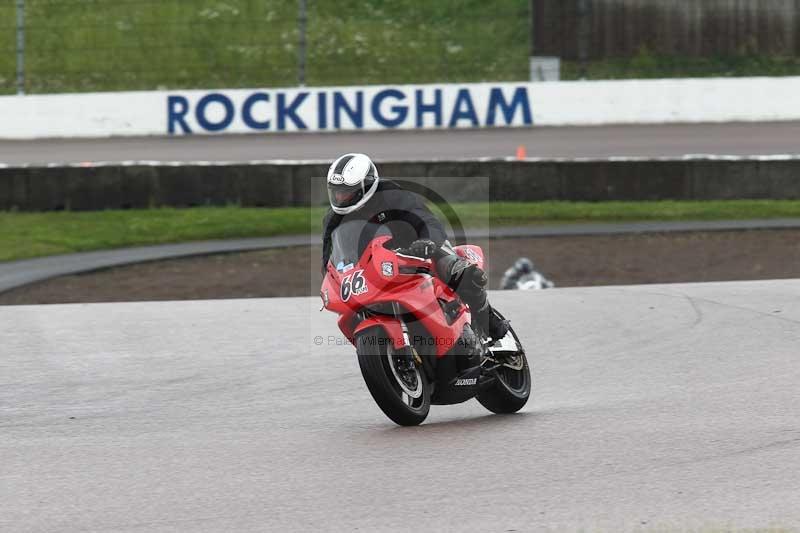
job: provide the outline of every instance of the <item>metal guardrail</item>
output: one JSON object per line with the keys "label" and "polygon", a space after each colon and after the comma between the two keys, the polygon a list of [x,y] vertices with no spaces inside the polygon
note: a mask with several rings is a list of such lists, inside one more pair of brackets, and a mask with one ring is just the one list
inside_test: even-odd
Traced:
{"label": "metal guardrail", "polygon": [[25,94],[25,0],[16,0],[16,80],[17,94]]}

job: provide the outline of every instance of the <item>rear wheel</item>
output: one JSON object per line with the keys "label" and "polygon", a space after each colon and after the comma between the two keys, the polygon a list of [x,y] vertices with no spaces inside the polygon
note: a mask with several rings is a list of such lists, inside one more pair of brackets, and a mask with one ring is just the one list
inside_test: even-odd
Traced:
{"label": "rear wheel", "polygon": [[499,414],[507,414],[519,411],[528,401],[532,386],[530,371],[526,356],[519,340],[512,328],[508,334],[513,338],[517,348],[517,352],[499,352],[494,355],[497,363],[490,361],[487,364],[502,364],[494,370],[496,379],[494,384],[479,393],[476,398],[483,406],[492,412]]}
{"label": "rear wheel", "polygon": [[359,365],[367,387],[376,403],[389,418],[399,425],[408,426],[418,425],[424,421],[430,409],[430,385],[425,378],[424,374],[407,355],[395,349],[381,328],[370,328],[357,336],[357,350]]}

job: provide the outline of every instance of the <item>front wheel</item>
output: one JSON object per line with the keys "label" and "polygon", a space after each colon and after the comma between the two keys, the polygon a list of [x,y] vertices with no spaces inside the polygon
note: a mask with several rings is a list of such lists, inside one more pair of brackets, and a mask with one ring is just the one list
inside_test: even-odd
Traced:
{"label": "front wheel", "polygon": [[420,368],[406,355],[396,350],[381,328],[369,328],[358,335],[356,344],[359,364],[365,383],[374,400],[385,414],[398,425],[407,426],[419,425],[427,417],[430,407],[430,386]]}
{"label": "front wheel", "polygon": [[517,349],[513,352],[500,352],[493,354],[501,365],[494,369],[496,381],[490,387],[480,392],[477,396],[478,401],[491,412],[499,414],[509,414],[519,411],[527,402],[530,396],[532,385],[531,375],[526,355],[518,338],[512,328],[507,335],[512,337]]}

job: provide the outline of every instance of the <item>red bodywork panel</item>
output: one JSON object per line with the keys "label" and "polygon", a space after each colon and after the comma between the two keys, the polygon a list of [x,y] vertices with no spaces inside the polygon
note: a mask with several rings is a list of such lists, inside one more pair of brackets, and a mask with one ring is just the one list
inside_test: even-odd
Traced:
{"label": "red bodywork panel", "polygon": [[484,263],[485,265],[485,258],[482,250],[479,246],[473,245],[462,245],[454,248],[457,254],[463,258],[475,264],[480,268],[485,270]]}
{"label": "red bodywork panel", "polygon": [[[329,262],[321,290],[321,294],[325,308],[340,315],[338,326],[352,344],[357,333],[374,326],[382,327],[395,346],[399,348],[406,345],[400,320],[390,315],[379,315],[371,316],[359,323],[356,314],[366,307],[384,304],[388,307],[394,302],[399,303],[405,311],[412,313],[436,341],[436,355],[442,358],[455,344],[461,336],[465,325],[471,320],[468,308],[462,304],[461,312],[453,323],[449,324],[438,300],[450,302],[458,298],[454,291],[431,273],[435,271],[432,261],[398,254],[383,246],[391,237],[381,236],[376,238],[367,246],[358,263],[346,271],[340,272]],[[483,253],[480,247],[469,245],[454,248],[459,255],[483,267]]]}

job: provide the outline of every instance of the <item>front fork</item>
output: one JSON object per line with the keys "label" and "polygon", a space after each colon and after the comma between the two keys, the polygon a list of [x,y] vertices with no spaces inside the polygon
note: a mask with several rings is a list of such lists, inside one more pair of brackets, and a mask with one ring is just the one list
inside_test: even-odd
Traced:
{"label": "front fork", "polygon": [[392,302],[392,308],[394,317],[400,324],[402,332],[403,346],[399,352],[406,357],[409,363],[417,367],[422,369],[429,383],[431,384],[435,383],[435,369],[427,357],[423,359],[418,353],[410,339],[408,326],[402,318],[402,311],[398,302]]}
{"label": "front fork", "polygon": [[435,380],[435,369],[429,360],[420,356],[414,346],[410,337],[408,326],[402,318],[402,311],[398,303],[392,302],[392,316],[384,315],[369,317],[360,322],[354,331],[354,336],[360,332],[371,327],[381,327],[391,341],[396,355],[407,358],[409,364],[422,368],[430,383]]}
{"label": "front fork", "polygon": [[394,317],[400,324],[402,332],[403,348],[413,347],[410,340],[408,327],[404,320],[402,320],[402,315],[400,307],[397,302],[392,302],[392,309]]}

